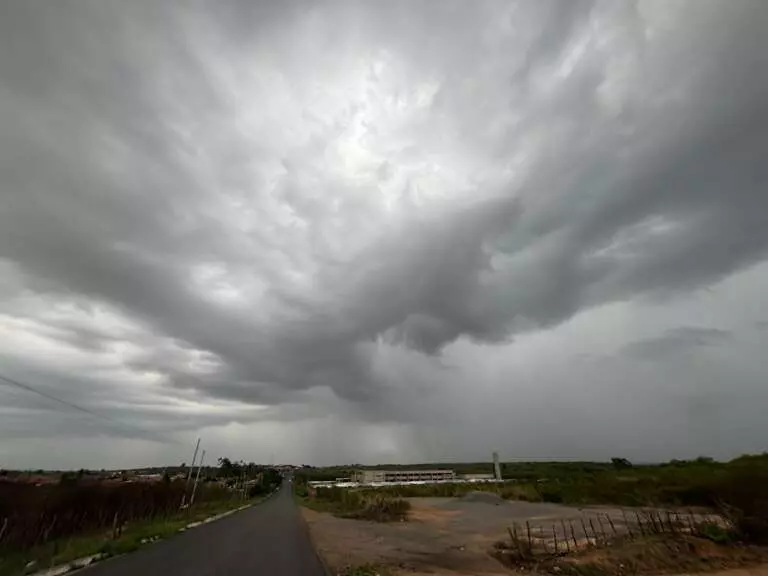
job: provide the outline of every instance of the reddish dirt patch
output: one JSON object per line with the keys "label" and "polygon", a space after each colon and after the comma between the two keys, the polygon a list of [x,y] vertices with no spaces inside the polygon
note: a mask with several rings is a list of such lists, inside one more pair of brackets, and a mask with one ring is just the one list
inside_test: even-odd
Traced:
{"label": "reddish dirt patch", "polygon": [[[411,498],[410,521],[386,524],[338,518],[330,514],[301,509],[316,547],[334,574],[342,574],[351,567],[370,565],[382,567],[381,575],[486,576],[499,576],[521,571],[521,566],[512,566],[497,559],[496,543],[510,540],[508,529],[513,525],[526,530],[530,524],[532,542],[539,548],[552,552],[555,538],[563,548],[563,532],[566,528],[574,554],[592,541],[590,519],[597,528],[602,520],[610,534],[627,535],[633,531],[639,535],[637,527],[632,528],[621,510],[602,507],[581,509],[556,505],[519,502],[503,502],[498,504],[442,498]],[[597,551],[591,549],[592,559],[578,561],[608,567],[608,574],[665,573],[707,571],[757,564],[761,559],[753,558],[743,561],[722,561],[713,556],[707,562],[687,564],[647,566],[641,560],[639,573],[610,569],[612,558],[601,560]],[[733,572],[721,576],[745,576],[751,572]],[[634,562],[629,558],[617,561],[616,566]],[[633,545],[641,556],[643,545]],[[533,566],[522,566],[522,571],[527,572]],[[768,576],[768,572],[754,572],[762,576]],[[702,554],[709,554],[703,545]]]}
{"label": "reddish dirt patch", "polygon": [[412,522],[426,522],[436,524],[443,524],[448,523],[451,519],[459,514],[459,511],[455,511],[423,506],[413,506],[409,514],[409,520]]}
{"label": "reddish dirt patch", "polygon": [[488,554],[488,542],[481,538],[467,538],[446,528],[447,523],[455,514],[450,511],[433,511],[426,509],[414,509],[414,521],[391,524],[385,524],[338,518],[326,513],[321,513],[303,508],[302,513],[309,527],[314,544],[326,563],[336,573],[342,573],[347,567],[365,565],[381,565],[389,567],[393,573],[419,574],[424,573],[444,575],[455,574],[459,575],[496,576],[506,573],[504,568]]}

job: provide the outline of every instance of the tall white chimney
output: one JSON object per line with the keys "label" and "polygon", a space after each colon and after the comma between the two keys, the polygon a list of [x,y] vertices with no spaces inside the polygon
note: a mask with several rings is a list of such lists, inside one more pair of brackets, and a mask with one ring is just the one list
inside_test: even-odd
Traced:
{"label": "tall white chimney", "polygon": [[501,481],[502,479],[498,453],[494,451],[493,453],[494,473],[496,481]]}

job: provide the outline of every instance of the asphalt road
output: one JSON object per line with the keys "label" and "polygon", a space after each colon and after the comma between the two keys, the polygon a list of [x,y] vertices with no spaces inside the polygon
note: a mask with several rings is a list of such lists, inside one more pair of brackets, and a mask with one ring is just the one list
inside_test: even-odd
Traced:
{"label": "asphalt road", "polygon": [[202,525],[164,541],[150,545],[134,553],[108,560],[82,571],[83,576],[242,576],[248,575],[291,576],[327,576],[312,546],[305,526],[287,485],[265,502],[243,511],[210,523]]}

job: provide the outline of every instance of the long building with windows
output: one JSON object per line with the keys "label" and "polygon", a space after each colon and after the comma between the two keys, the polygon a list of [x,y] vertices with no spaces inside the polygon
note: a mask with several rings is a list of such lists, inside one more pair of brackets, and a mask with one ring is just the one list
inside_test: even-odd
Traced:
{"label": "long building with windows", "polygon": [[441,482],[451,482],[456,480],[456,473],[452,470],[439,469],[437,470],[361,470],[356,472],[353,481],[363,484],[394,483],[417,482],[424,482],[428,483]]}

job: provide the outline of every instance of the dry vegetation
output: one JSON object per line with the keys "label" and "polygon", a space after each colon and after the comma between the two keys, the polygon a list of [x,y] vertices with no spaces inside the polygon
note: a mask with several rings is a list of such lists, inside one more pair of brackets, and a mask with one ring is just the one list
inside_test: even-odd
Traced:
{"label": "dry vegetation", "polygon": [[384,522],[403,521],[407,519],[411,506],[407,500],[392,497],[374,492],[356,491],[339,488],[318,488],[314,496],[305,500],[304,504],[319,510],[331,512],[341,517]]}
{"label": "dry vegetation", "polygon": [[227,486],[230,477],[219,472],[218,478],[209,478],[196,487],[194,504],[189,506],[191,491],[184,479],[172,481],[167,475],[160,481],[123,481],[94,477],[84,472],[76,474],[62,474],[58,480],[45,483],[19,481],[9,474],[0,480],[0,576],[19,573],[30,562],[38,567],[49,566],[95,554],[111,555],[130,551],[145,543],[173,534],[187,524],[242,505],[249,499],[266,495],[280,483],[281,477],[275,470],[254,470],[254,479],[249,485],[244,483],[246,475],[238,475],[239,485]]}
{"label": "dry vegetation", "polygon": [[[768,455],[742,457],[728,463],[718,463],[706,458],[657,466],[635,466],[618,458],[610,465],[568,464],[520,464],[518,477],[502,485],[475,485],[457,484],[393,486],[380,489],[334,490],[309,502],[318,510],[329,510],[344,518],[304,510],[319,549],[340,574],[434,573],[439,574],[502,574],[514,570],[590,575],[678,573],[756,566],[768,560]],[[360,517],[321,502],[367,502],[375,495],[382,502],[410,501],[409,521],[390,525],[352,520]],[[480,497],[467,493],[480,489],[496,493]]]}

